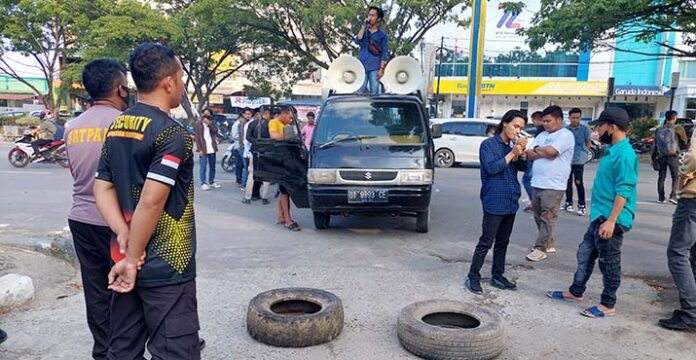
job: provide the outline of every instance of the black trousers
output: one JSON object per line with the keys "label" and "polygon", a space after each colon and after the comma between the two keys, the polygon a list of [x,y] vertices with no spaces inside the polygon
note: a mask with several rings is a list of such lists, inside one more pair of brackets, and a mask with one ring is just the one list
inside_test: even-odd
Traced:
{"label": "black trousers", "polygon": [[665,200],[665,190],[664,186],[666,178],[667,171],[669,170],[670,176],[671,174],[672,186],[671,193],[669,198],[676,198],[676,194],[678,187],[679,178],[678,175],[679,165],[679,161],[677,156],[666,156],[656,159],[659,165],[658,176],[658,197],[660,201]]}
{"label": "black trousers", "polygon": [[39,147],[47,145],[52,143],[54,141],[52,140],[38,139],[40,140],[33,141],[31,144],[32,147],[34,152],[34,155],[38,155],[39,153]]}
{"label": "black trousers", "polygon": [[578,197],[578,206],[586,206],[585,191],[583,178],[584,170],[584,165],[571,165],[571,172],[568,179],[567,183],[566,194],[566,203],[573,204],[573,183],[577,187]]}
{"label": "black trousers", "polygon": [[197,310],[196,287],[195,279],[184,283],[167,286],[148,288],[136,287],[132,292],[124,294],[114,293],[112,304],[111,329],[110,346],[107,359],[112,360],[145,360],[143,356],[146,344],[152,360],[200,360],[200,349],[198,333],[199,323]]}
{"label": "black trousers", "polygon": [[97,360],[106,359],[109,341],[110,320],[109,316],[112,293],[108,288],[108,274],[111,268],[110,247],[111,231],[109,227],[93,225],[71,220],[69,220],[69,225],[72,235],[77,256],[79,260],[86,305],[87,319],[88,326],[92,334],[94,342],[92,353],[93,358]]}
{"label": "black trousers", "polygon": [[481,277],[480,272],[485,260],[487,254],[491,247],[494,247],[492,273],[493,277],[503,276],[505,269],[505,263],[507,248],[512,230],[514,225],[515,215],[497,215],[489,214],[484,212],[482,226],[482,234],[475,249],[468,277],[473,280],[479,281]]}
{"label": "black trousers", "polygon": [[252,195],[252,199],[256,199],[260,198],[260,190],[263,183],[264,182],[258,181],[254,181],[253,186]]}

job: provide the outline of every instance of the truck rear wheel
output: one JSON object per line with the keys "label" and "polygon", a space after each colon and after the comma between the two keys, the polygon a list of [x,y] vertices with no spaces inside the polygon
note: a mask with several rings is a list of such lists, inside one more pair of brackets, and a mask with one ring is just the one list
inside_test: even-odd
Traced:
{"label": "truck rear wheel", "polygon": [[313,214],[315,228],[319,230],[323,230],[329,228],[331,215],[327,213],[314,211]]}
{"label": "truck rear wheel", "polygon": [[429,208],[424,211],[419,212],[417,213],[416,222],[416,231],[420,233],[427,233],[429,229],[430,213]]}

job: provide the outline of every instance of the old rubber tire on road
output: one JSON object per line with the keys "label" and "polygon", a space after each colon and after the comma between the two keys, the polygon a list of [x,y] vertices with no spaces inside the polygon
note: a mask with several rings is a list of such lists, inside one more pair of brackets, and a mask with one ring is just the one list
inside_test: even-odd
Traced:
{"label": "old rubber tire on road", "polygon": [[316,345],[328,342],[336,338],[340,333],[343,327],[344,317],[342,302],[337,296],[329,292],[317,289],[301,288],[286,288],[267,291],[258,295],[250,301],[247,316],[247,330],[254,339],[266,344],[281,347],[304,347]]}
{"label": "old rubber tire on road", "polygon": [[444,300],[431,300],[408,305],[399,313],[397,325],[397,335],[403,347],[410,352],[425,359],[446,360],[477,360],[492,359],[500,355],[504,348],[504,338],[502,321],[498,315],[486,309],[477,306],[456,301]]}

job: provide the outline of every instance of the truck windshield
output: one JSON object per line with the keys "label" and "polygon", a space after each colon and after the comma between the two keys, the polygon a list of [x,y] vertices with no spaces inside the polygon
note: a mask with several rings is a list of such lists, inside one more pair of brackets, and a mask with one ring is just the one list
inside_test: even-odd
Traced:
{"label": "truck windshield", "polygon": [[425,138],[424,123],[420,110],[416,103],[375,101],[377,102],[336,102],[326,104],[318,120],[313,143],[320,146],[331,142],[336,143],[352,143],[352,141],[340,141],[341,139],[356,138],[362,144],[379,144],[402,145],[422,144]]}

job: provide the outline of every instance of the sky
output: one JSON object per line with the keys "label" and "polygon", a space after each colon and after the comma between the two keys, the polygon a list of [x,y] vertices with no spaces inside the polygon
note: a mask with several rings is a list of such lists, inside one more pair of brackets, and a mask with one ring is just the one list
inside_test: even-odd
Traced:
{"label": "sky", "polygon": [[[534,15],[540,6],[540,0],[524,0],[526,7],[514,20],[510,21],[508,26],[508,21],[501,22],[506,13],[498,7],[500,3],[509,0],[489,0],[487,4],[486,29],[484,51],[485,56],[494,57],[501,53],[506,53],[517,47],[524,49],[529,49],[524,38],[515,34],[515,29],[529,26]],[[431,29],[425,37],[426,42],[439,44],[441,37],[445,37],[445,47],[452,49],[457,48],[464,51],[469,50],[470,28],[463,29],[452,22],[438,25]],[[471,8],[459,6],[452,11],[467,18],[471,17]],[[506,20],[511,20],[511,14],[507,14]]]}

